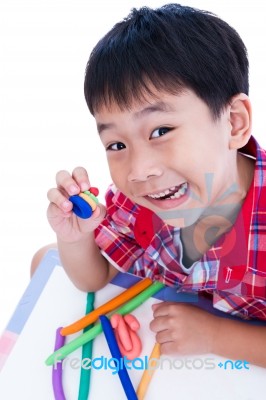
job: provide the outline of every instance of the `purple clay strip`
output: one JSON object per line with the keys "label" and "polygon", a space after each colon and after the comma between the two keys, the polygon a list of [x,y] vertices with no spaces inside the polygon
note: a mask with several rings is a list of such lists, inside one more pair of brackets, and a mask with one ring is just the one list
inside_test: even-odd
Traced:
{"label": "purple clay strip", "polygon": [[[66,400],[64,393],[62,382],[62,364],[63,360],[59,361],[58,361],[53,365],[52,374],[52,382],[54,395],[54,399],[57,400]],[[59,349],[64,345],[65,341],[65,337],[60,334],[62,327],[59,327],[56,331],[56,336],[54,349],[55,351]]]}

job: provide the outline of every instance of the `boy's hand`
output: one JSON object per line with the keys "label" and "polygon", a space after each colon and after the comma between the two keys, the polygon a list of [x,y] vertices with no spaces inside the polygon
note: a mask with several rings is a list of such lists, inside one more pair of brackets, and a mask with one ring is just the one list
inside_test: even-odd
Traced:
{"label": "boy's hand", "polygon": [[156,341],[162,346],[160,346],[162,354],[178,354],[182,355],[211,353],[213,348],[214,338],[218,328],[219,322],[219,318],[209,313],[194,306],[182,303],[164,302],[152,305],[154,318],[150,325],[151,330],[156,333]]}
{"label": "boy's hand", "polygon": [[90,183],[87,172],[84,168],[78,167],[73,170],[72,176],[66,171],[59,171],[56,176],[57,188],[53,188],[49,190],[47,196],[50,203],[48,207],[47,214],[48,220],[52,228],[60,239],[67,242],[76,242],[86,237],[86,235],[94,231],[103,219],[106,211],[104,205],[98,204],[90,219],[79,219],[72,211],[73,205],[69,200],[70,195],[76,195],[90,188]]}

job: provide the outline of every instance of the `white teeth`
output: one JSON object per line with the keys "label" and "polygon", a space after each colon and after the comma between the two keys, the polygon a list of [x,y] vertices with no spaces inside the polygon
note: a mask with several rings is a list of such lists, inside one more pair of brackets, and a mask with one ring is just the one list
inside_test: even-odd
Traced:
{"label": "white teeth", "polygon": [[[187,182],[184,182],[180,187],[178,191],[170,196],[169,198],[171,199],[175,199],[180,197],[180,196],[184,195],[185,191],[187,190],[188,184]],[[155,199],[169,195],[170,192],[176,190],[178,186],[173,186],[163,192],[162,192],[155,194],[151,194],[147,196]]]}
{"label": "white teeth", "polygon": [[175,193],[175,194],[169,197],[172,199],[179,198],[181,195],[180,191],[179,191]]}
{"label": "white teeth", "polygon": [[179,191],[178,191],[180,195],[183,195],[185,193],[186,189],[184,186],[182,187],[181,187]]}

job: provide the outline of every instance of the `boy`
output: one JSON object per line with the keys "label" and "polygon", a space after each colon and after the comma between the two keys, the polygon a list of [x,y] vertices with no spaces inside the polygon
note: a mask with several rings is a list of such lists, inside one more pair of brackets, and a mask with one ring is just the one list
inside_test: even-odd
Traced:
{"label": "boy", "polygon": [[[57,244],[61,260],[67,273],[77,287],[86,291],[96,291],[105,285],[120,271],[129,271],[142,277],[147,276],[183,291],[199,292],[212,297],[214,307],[243,319],[266,320],[266,253],[265,175],[266,155],[251,135],[251,107],[248,95],[248,61],[245,47],[239,35],[226,23],[210,13],[175,4],[170,4],[157,9],[142,8],[134,11],[102,38],[93,50],[87,65],[85,80],[85,96],[88,106],[96,121],[99,134],[106,151],[113,184],[106,194],[106,207],[99,205],[90,219],[83,221],[73,214],[68,197],[90,188],[87,171],[81,167],[75,169],[72,174],[62,170],[56,175],[57,187],[49,190],[48,219],[57,236]],[[164,302],[153,308],[154,318],[150,325],[163,354],[215,353],[231,359],[244,359],[251,363],[266,367],[266,328],[212,315],[191,305]]]}

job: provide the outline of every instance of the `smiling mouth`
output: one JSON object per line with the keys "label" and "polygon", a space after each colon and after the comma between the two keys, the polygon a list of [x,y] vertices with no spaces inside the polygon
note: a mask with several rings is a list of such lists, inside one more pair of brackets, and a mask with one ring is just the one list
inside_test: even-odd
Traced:
{"label": "smiling mouth", "polygon": [[176,199],[184,195],[187,190],[188,186],[188,184],[189,183],[185,182],[180,185],[176,186],[175,186],[165,190],[165,191],[153,194],[147,195],[149,198],[157,200]]}

